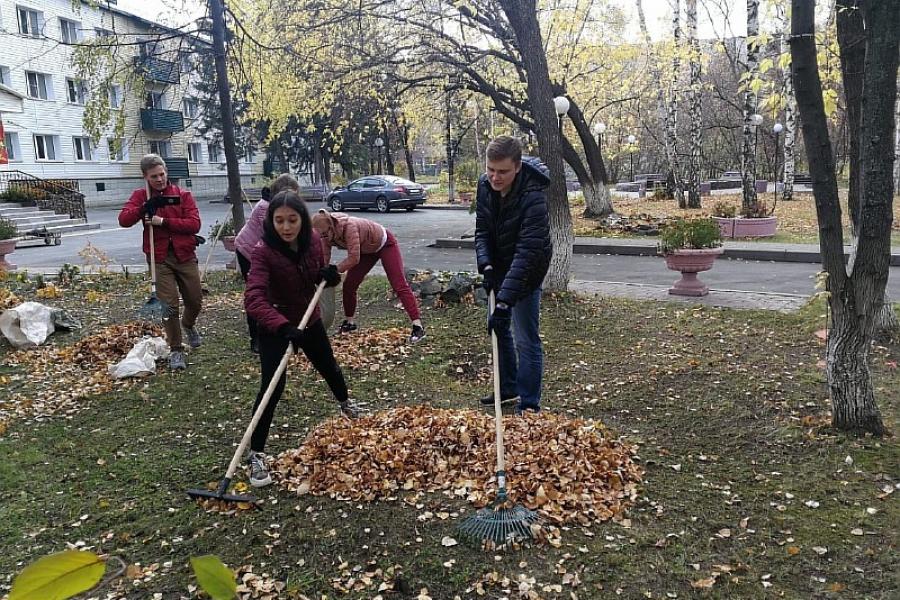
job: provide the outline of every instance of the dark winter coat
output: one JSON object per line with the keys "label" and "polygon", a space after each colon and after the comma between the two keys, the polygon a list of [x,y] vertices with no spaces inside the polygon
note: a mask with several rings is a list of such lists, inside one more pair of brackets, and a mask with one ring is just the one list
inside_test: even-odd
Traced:
{"label": "dark winter coat", "polygon": [[540,287],[547,272],[552,254],[552,247],[549,234],[549,218],[545,191],[550,182],[549,171],[538,159],[527,157],[522,159],[522,167],[506,197],[501,199],[500,194],[492,189],[486,175],[482,175],[478,184],[476,203],[476,225],[475,240],[478,271],[483,273],[485,267],[491,265],[494,270],[495,281],[503,283],[498,285],[497,300],[512,306],[520,299]]}
{"label": "dark winter coat", "polygon": [[[197,244],[195,236],[199,231],[201,226],[199,212],[191,192],[183,190],[170,182],[162,192],[152,191],[150,197],[169,196],[180,196],[180,204],[159,207],[154,214],[164,219],[163,226],[153,226],[155,258],[157,262],[164,262],[171,247],[177,260],[181,263],[196,259],[195,249]],[[141,188],[134,191],[118,216],[120,227],[131,227],[142,220],[144,203],[147,199],[146,188]],[[149,256],[149,228],[145,226],[143,234],[143,252]]]}
{"label": "dark winter coat", "polygon": [[[321,241],[318,233],[312,230],[307,250],[300,253],[294,252],[274,232],[267,229],[262,240],[255,246],[251,259],[251,268],[248,275],[244,301],[247,313],[269,332],[275,334],[286,324],[297,326],[314,295],[319,272],[324,265]],[[320,312],[317,304],[307,325],[313,323],[320,318]]]}

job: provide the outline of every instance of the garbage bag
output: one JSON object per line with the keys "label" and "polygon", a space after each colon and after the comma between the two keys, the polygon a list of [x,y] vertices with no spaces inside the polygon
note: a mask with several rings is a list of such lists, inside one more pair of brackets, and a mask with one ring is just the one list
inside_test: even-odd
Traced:
{"label": "garbage bag", "polygon": [[34,347],[43,343],[55,330],[51,309],[47,306],[37,302],[25,302],[13,308],[7,310],[0,314],[0,332],[15,347],[21,349]]}
{"label": "garbage bag", "polygon": [[160,358],[167,358],[170,353],[168,345],[162,337],[152,337],[146,336],[135,344],[122,361],[108,367],[108,372],[113,378],[118,379],[130,377],[142,377],[156,373],[156,360]]}

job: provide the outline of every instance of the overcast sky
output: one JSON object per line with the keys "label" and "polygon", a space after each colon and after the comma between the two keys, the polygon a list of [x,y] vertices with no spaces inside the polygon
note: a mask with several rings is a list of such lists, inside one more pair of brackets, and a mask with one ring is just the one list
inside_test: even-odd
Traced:
{"label": "overcast sky", "polygon": [[[699,34],[700,38],[727,37],[746,34],[746,5],[742,2],[732,2],[728,0],[699,0],[698,5]],[[205,0],[119,0],[117,4],[120,8],[148,19],[172,26],[180,26],[203,15],[205,4]],[[649,30],[655,39],[669,35],[671,8],[670,0],[643,0],[643,7]],[[630,19],[632,26],[627,33],[637,41],[639,32],[634,0],[610,0],[625,9],[634,18]],[[727,18],[722,14],[722,10],[729,11]]]}

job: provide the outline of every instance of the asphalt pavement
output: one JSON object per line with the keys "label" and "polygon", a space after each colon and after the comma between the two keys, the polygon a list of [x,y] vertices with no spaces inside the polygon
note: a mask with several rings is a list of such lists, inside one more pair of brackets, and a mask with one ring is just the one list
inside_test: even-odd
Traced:
{"label": "asphalt pavement", "polygon": [[[719,258],[712,270],[701,274],[701,278],[712,290],[708,297],[684,299],[669,296],[667,290],[679,275],[666,269],[664,261],[656,256],[624,255],[620,252],[641,253],[641,248],[624,250],[605,246],[594,250],[602,253],[576,253],[572,260],[572,288],[580,291],[635,298],[667,300],[738,307],[752,307],[791,310],[799,306],[813,293],[816,273],[822,268],[817,263]],[[418,209],[412,212],[400,211],[381,214],[372,211],[354,214],[380,222],[391,230],[399,239],[406,268],[452,271],[471,271],[475,269],[474,252],[468,248],[436,247],[438,240],[457,239],[474,227],[474,217],[465,210]],[[126,266],[132,271],[146,269],[138,228],[122,229],[117,224],[118,208],[88,209],[88,220],[100,228],[64,236],[60,246],[38,246],[18,249],[7,258],[22,270],[54,274],[65,263],[83,266],[85,261],[79,254],[89,243],[107,255],[111,270]],[[201,234],[208,237],[209,225],[229,215],[230,207],[221,203],[199,202],[202,224]],[[900,301],[900,267],[891,267],[887,293],[890,301]],[[234,257],[219,244],[210,257],[210,269],[220,269]],[[653,245],[652,240],[637,240],[633,242],[614,240],[613,245]],[[210,246],[209,242],[197,249],[201,265],[205,262]],[[605,244],[608,240],[582,240],[578,241],[590,244]],[[320,203],[309,203],[312,212],[324,206]],[[816,246],[808,246],[805,250],[818,251]]]}

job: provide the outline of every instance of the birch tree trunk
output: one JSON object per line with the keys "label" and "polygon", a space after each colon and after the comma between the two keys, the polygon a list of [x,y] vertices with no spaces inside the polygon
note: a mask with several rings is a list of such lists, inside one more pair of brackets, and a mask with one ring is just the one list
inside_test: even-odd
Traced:
{"label": "birch tree trunk", "polygon": [[[667,106],[665,100],[665,92],[662,83],[662,78],[654,46],[646,25],[646,21],[641,0],[636,0],[636,9],[638,14],[639,26],[647,51],[647,60],[650,70],[651,79],[650,83],[657,91],[656,103],[657,113],[657,118],[660,131],[666,132],[668,123],[667,118]],[[666,155],[667,163],[669,159],[668,140],[668,135],[664,135]],[[670,162],[666,167],[671,173],[672,167]]]}
{"label": "birch tree trunk", "polygon": [[672,69],[670,81],[669,102],[666,117],[666,152],[670,170],[670,180],[672,184],[672,192],[680,208],[686,208],[684,193],[684,187],[677,152],[677,127],[678,91],[680,64],[681,40],[680,13],[680,0],[673,0],[673,18],[672,22],[673,32],[673,48]]}
{"label": "birch tree trunk", "polygon": [[[783,93],[785,98],[784,109],[783,171],[783,187],[782,200],[789,201],[793,199],[793,192],[795,168],[795,145],[797,124],[796,119],[796,100],[789,62],[782,70]],[[790,25],[786,15],[785,4],[776,2],[777,17],[781,31],[780,42],[780,53],[789,55],[788,38],[790,31]],[[777,188],[777,172],[776,174],[776,190]]]}
{"label": "birch tree trunk", "polygon": [[[900,195],[900,126],[899,124],[895,132],[894,153],[894,167],[893,171],[894,189],[894,195]],[[895,104],[895,122],[900,124],[900,87],[898,87],[898,98]]]}
{"label": "birch tree trunk", "polygon": [[743,105],[742,152],[742,178],[743,190],[742,209],[746,212],[756,205],[757,199],[755,186],[756,172],[756,137],[757,127],[752,124],[751,117],[756,113],[757,105],[757,95],[753,88],[754,81],[758,76],[759,31],[758,16],[759,0],[747,0],[747,28],[746,49],[747,59],[746,78]]}
{"label": "birch tree trunk", "polygon": [[700,188],[701,172],[702,117],[701,104],[701,59],[699,43],[697,37],[697,0],[686,0],[686,15],[690,61],[690,103],[689,110],[690,132],[690,158],[686,184],[688,195],[687,208],[701,208]]}

